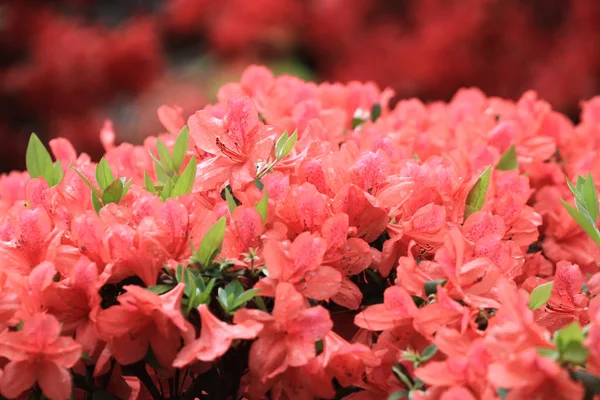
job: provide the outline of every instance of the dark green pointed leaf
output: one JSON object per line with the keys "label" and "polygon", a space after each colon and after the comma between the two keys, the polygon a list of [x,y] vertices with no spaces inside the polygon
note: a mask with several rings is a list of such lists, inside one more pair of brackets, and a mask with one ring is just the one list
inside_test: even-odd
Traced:
{"label": "dark green pointed leaf", "polygon": [[182,172],[174,186],[171,197],[178,197],[178,196],[190,194],[192,190],[196,175],[196,169],[197,165],[195,155],[189,161],[183,172]]}
{"label": "dark green pointed leaf", "polygon": [[436,345],[428,345],[423,351],[420,356],[421,361],[426,361],[430,359],[437,353],[438,349]]}
{"label": "dark green pointed leaf", "polygon": [[518,169],[517,153],[514,144],[502,155],[495,169],[505,171],[510,170],[514,170]]}
{"label": "dark green pointed leaf", "polygon": [[110,166],[103,156],[100,161],[96,167],[96,179],[99,186],[101,190],[105,190],[111,183],[115,181],[115,178],[111,170]]}
{"label": "dark green pointed leaf", "polygon": [[153,293],[160,295],[165,293],[173,289],[173,286],[171,285],[155,285],[147,288],[147,290],[151,291]]}
{"label": "dark green pointed leaf", "polygon": [[424,287],[425,292],[427,296],[429,296],[437,293],[437,289],[438,285],[443,287],[447,282],[447,280],[431,280],[433,281],[429,281],[425,282]]}
{"label": "dark green pointed leaf", "polygon": [[536,287],[530,294],[529,307],[531,310],[535,310],[546,304],[550,297],[554,281],[550,282],[546,283]]}
{"label": "dark green pointed leaf", "polygon": [[213,259],[220,250],[225,233],[226,223],[226,217],[222,217],[214,223],[207,232],[204,237],[196,255],[196,257],[201,265],[206,266],[210,265]]}
{"label": "dark green pointed leaf", "polygon": [[173,152],[173,160],[175,171],[178,172],[182,165],[188,150],[189,142],[189,130],[187,125],[182,128],[179,134],[174,145]]}
{"label": "dark green pointed leaf", "polygon": [[371,121],[374,122],[381,116],[382,109],[381,108],[381,104],[377,103],[375,104],[374,104],[371,110]]}
{"label": "dark green pointed leaf", "polygon": [[262,191],[264,187],[264,185],[259,179],[255,179],[254,182],[257,188]]}
{"label": "dark green pointed leaf", "polygon": [[481,210],[484,204],[487,191],[489,184],[491,171],[491,167],[488,167],[482,174],[477,181],[473,187],[470,191],[467,197],[464,215],[464,221],[472,214]]}
{"label": "dark green pointed leaf", "polygon": [[233,305],[233,309],[239,308],[243,306],[249,301],[253,299],[260,291],[260,289],[251,289],[246,291],[241,294],[236,298],[235,299]]}
{"label": "dark green pointed leaf", "polygon": [[31,133],[26,153],[26,164],[27,170],[31,178],[43,177],[51,185],[55,173],[51,156],[41,141],[35,133]]}

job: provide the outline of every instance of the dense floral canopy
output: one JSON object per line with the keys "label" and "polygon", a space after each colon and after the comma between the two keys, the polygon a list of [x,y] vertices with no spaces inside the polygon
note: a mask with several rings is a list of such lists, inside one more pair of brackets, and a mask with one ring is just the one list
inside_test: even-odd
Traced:
{"label": "dense floral canopy", "polygon": [[600,98],[584,102],[581,122],[576,126],[529,91],[517,103],[487,96],[475,89],[462,89],[448,104],[403,100],[391,109],[392,92],[369,83],[315,84],[290,76],[275,77],[265,67],[251,66],[237,83],[223,85],[216,102],[184,120],[178,106],[162,106],[157,113],[167,132],[147,139],[142,146],[116,143],[117,135],[108,121],[99,136],[107,153],[97,164],[63,138],[50,141],[52,157],[34,134],[27,150],[27,172],[13,172],[0,178],[0,394],[11,399],[28,392],[54,399],[80,398],[163,399],[301,399],[326,398],[369,399],[583,399],[600,393],[600,273],[600,233],[597,228],[598,200],[593,179],[600,177]]}

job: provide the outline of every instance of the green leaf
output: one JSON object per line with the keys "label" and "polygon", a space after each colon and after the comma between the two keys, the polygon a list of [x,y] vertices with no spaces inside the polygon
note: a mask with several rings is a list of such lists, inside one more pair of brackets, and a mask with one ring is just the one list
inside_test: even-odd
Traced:
{"label": "green leaf", "polygon": [[264,185],[259,179],[255,179],[254,182],[257,188],[262,191],[264,187]]}
{"label": "green leaf", "polygon": [[298,138],[298,132],[296,129],[294,132],[289,138],[284,145],[281,153],[281,157],[277,157],[279,158],[283,158],[290,154],[296,143]]}
{"label": "green leaf", "polygon": [[147,290],[151,291],[152,293],[159,294],[157,295],[163,294],[171,290],[175,286],[169,285],[155,285],[147,288]]}
{"label": "green leaf", "polygon": [[179,134],[174,145],[173,152],[173,162],[175,171],[178,172],[180,169],[187,153],[189,144],[189,130],[187,125],[182,128]]}
{"label": "green leaf", "polygon": [[88,178],[79,171],[76,169],[75,168],[75,172],[82,178],[84,182],[92,191],[92,195],[98,197],[96,198],[100,198],[101,196],[101,194],[95,186],[90,182]]}
{"label": "green leaf", "polygon": [[585,232],[600,246],[600,233],[596,225],[591,222],[591,218],[586,210],[577,210],[572,206],[566,202],[562,199],[560,199],[563,205],[567,210],[572,217]]}
{"label": "green leaf", "polygon": [[93,193],[91,193],[91,199],[93,207],[97,214],[99,213],[103,206],[99,198]]}
{"label": "green leaf", "polygon": [[225,288],[225,290],[228,296],[233,294],[233,298],[236,298],[244,292],[244,288],[241,283],[237,280],[232,280]]}
{"label": "green leaf", "polygon": [[169,178],[168,178],[165,183],[160,193],[160,198],[164,201],[172,196],[173,188],[173,181]]}
{"label": "green leaf", "polygon": [[125,178],[120,178],[122,182],[124,182],[123,186],[123,190],[121,198],[119,201],[120,201],[125,197],[129,190],[132,183],[132,179],[129,179],[129,180],[125,182]]}
{"label": "green leaf", "polygon": [[352,129],[355,129],[364,123],[366,121],[362,118],[358,117],[354,117],[351,121],[351,125]]}
{"label": "green leaf", "polygon": [[148,151],[150,155],[153,160],[154,169],[159,182],[164,183],[169,179],[170,179],[170,172],[165,169],[165,167],[160,160],[158,160],[154,154],[149,150]]}
{"label": "green leaf", "polygon": [[518,169],[517,153],[514,145],[513,145],[502,155],[495,169],[505,171]]}
{"label": "green leaf", "polygon": [[374,104],[371,110],[371,121],[374,122],[381,116],[382,109],[381,108],[381,104],[377,103],[375,104]]}
{"label": "green leaf", "polygon": [[219,288],[217,294],[217,299],[224,311],[228,312],[229,313],[231,308],[229,304],[228,296],[226,292],[223,288]]}
{"label": "green leaf", "polygon": [[64,172],[61,164],[60,161],[56,161],[54,165],[54,172],[53,176],[52,183],[49,183],[49,186],[54,186],[59,184],[62,180],[64,176]]}
{"label": "green leaf", "polygon": [[585,200],[586,207],[594,223],[597,221],[599,212],[598,197],[596,187],[592,177],[589,172],[584,183],[582,191],[584,200]]}
{"label": "green leaf", "polygon": [[477,181],[473,187],[470,191],[467,197],[465,210],[464,215],[464,221],[472,214],[476,212],[481,210],[484,204],[485,198],[489,184],[491,171],[491,167],[488,167],[482,174]]}
{"label": "green leaf", "polygon": [[585,337],[581,327],[578,322],[573,322],[573,323],[557,331],[554,336],[554,341],[559,352],[560,361],[579,365],[584,364],[589,354],[589,350],[583,344]]}
{"label": "green leaf", "polygon": [[196,255],[196,257],[201,265],[205,267],[209,265],[220,250],[225,233],[226,223],[226,217],[222,217],[214,223],[207,232],[204,237]]}
{"label": "green leaf", "polygon": [[432,345],[427,346],[423,351],[420,356],[420,360],[422,361],[426,361],[430,359],[436,354],[438,350],[437,346],[432,344]]}
{"label": "green leaf", "polygon": [[429,281],[425,282],[424,287],[425,292],[427,296],[429,296],[437,293],[437,289],[438,285],[443,287],[447,282],[447,280],[431,280],[433,281]]}
{"label": "green leaf", "polygon": [[582,382],[587,394],[591,395],[585,399],[590,398],[594,395],[600,394],[600,377],[593,375],[588,372],[581,370],[574,371],[570,371],[571,376],[574,380]]}
{"label": "green leaf", "polygon": [[228,187],[225,187],[224,191],[226,200],[228,207],[229,212],[231,215],[236,208],[237,208],[237,204],[232,195],[231,192]]}
{"label": "green leaf", "polygon": [[190,194],[195,180],[196,174],[196,169],[197,165],[195,156],[190,159],[190,160],[182,173],[179,177],[173,188],[172,197],[178,197],[178,196]]}
{"label": "green leaf", "polygon": [[289,139],[288,131],[284,131],[284,132],[279,138],[276,142],[275,147],[275,155],[277,159],[283,158],[282,157],[283,149],[285,145]]}
{"label": "green leaf", "polygon": [[554,338],[555,343],[559,351],[565,350],[568,343],[573,342],[581,343],[585,338],[582,331],[581,327],[578,322],[574,322],[561,329],[555,333]]}
{"label": "green leaf", "polygon": [[158,139],[156,143],[158,155],[159,155],[161,163],[168,172],[172,172],[175,170],[174,165],[174,161],[168,149],[164,143],[159,139]]}
{"label": "green leaf", "polygon": [[536,287],[530,294],[529,307],[531,310],[535,310],[546,304],[550,297],[554,281],[550,282],[546,283]]}
{"label": "green leaf", "polygon": [[[585,204],[585,200],[582,193],[577,187],[573,185],[569,179],[567,178],[566,182],[575,198],[575,203],[577,207],[577,209],[581,211],[582,209],[586,208]],[[579,180],[582,178],[578,178],[580,188],[581,187],[583,187],[583,182]]]}
{"label": "green leaf", "polygon": [[508,395],[509,392],[508,389],[500,388],[499,387],[496,391],[498,396],[503,400],[505,400]]}
{"label": "green leaf", "polygon": [[210,303],[211,299],[211,293],[213,289],[216,282],[216,278],[212,278],[202,291],[194,299],[194,303],[193,308],[197,308],[200,304],[206,304]]}
{"label": "green leaf", "polygon": [[144,172],[145,188],[152,194],[156,194],[156,189],[149,176],[147,172],[146,171]]}
{"label": "green leaf", "polygon": [[387,400],[400,400],[408,398],[409,392],[409,391],[403,389],[403,390],[396,391],[391,394],[387,397]]}
{"label": "green leaf", "polygon": [[116,179],[106,187],[102,194],[102,201],[104,205],[111,203],[117,203],[121,200],[123,192],[123,183],[121,179]]}
{"label": "green leaf", "polygon": [[408,374],[404,372],[407,372],[402,364],[397,363],[391,368],[394,373],[407,387],[412,389],[413,384],[412,383],[410,379]]}
{"label": "green leaf", "polygon": [[589,354],[589,350],[583,346],[582,342],[569,342],[564,350],[561,354],[561,359],[566,362],[572,363],[577,365],[581,365],[585,363]]}
{"label": "green leaf", "polygon": [[244,292],[235,298],[233,305],[233,309],[235,309],[241,307],[251,300],[259,293],[261,289],[251,289]]}
{"label": "green leaf", "polygon": [[255,204],[255,207],[259,214],[261,215],[263,223],[266,224],[267,220],[268,202],[268,192],[266,189],[263,196],[261,200]]}
{"label": "green leaf", "polygon": [[31,178],[43,177],[49,185],[52,183],[55,172],[51,156],[41,141],[35,133],[31,133],[26,153],[26,164],[27,170]]}
{"label": "green leaf", "polygon": [[105,190],[111,183],[115,181],[115,178],[111,170],[110,166],[103,156],[100,161],[96,167],[96,180],[101,190]]}

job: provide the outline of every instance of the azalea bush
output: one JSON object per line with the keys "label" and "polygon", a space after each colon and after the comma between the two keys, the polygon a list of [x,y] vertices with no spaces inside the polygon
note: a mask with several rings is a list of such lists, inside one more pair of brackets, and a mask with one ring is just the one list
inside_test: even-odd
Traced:
{"label": "azalea bush", "polygon": [[5,398],[94,399],[462,399],[591,399],[600,394],[600,278],[599,206],[594,177],[600,176],[600,97],[583,103],[581,123],[575,125],[530,91],[514,102],[488,96],[476,89],[461,89],[448,104],[403,100],[390,108],[392,93],[371,83],[315,84],[287,75],[275,78],[268,69],[252,65],[237,82],[222,86],[216,103],[194,113],[186,122],[179,107],[164,105],[157,110],[165,132],[145,140],[143,146],[120,143],[109,121],[99,134],[106,154],[96,163],[62,138],[50,140],[48,149],[34,133],[28,143],[25,170],[0,177],[0,368],[0,392]]}

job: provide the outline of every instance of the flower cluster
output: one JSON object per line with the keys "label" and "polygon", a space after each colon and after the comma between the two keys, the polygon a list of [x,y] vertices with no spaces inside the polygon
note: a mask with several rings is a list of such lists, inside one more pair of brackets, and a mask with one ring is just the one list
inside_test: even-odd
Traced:
{"label": "flower cluster", "polygon": [[[196,67],[198,54],[215,63],[219,72],[236,63],[292,61],[296,65],[305,62],[319,79],[348,80],[373,80],[379,84],[392,87],[403,97],[414,96],[431,99],[447,99],[462,85],[480,86],[486,93],[515,99],[526,89],[535,89],[560,110],[575,114],[578,100],[598,91],[600,55],[596,47],[600,17],[600,5],[594,0],[543,2],[462,0],[451,4],[444,0],[407,1],[371,0],[338,0],[316,1],[282,0],[152,0],[144,1],[124,0],[114,3],[98,0],[6,0],[0,10],[0,51],[4,58],[0,72],[0,134],[18,136],[33,129],[47,133],[49,137],[66,136],[80,148],[97,156],[101,151],[92,139],[107,113],[124,120],[122,130],[140,135],[144,130],[124,109],[123,102],[130,105],[129,114],[136,114],[137,99],[158,83],[167,81],[170,93],[179,98],[179,105],[192,112],[204,100],[195,96],[195,108],[181,102],[192,90],[176,87],[165,66],[192,63]],[[5,159],[21,154],[24,144],[10,139],[1,150]],[[196,82],[192,92],[214,94],[202,82]]]}
{"label": "flower cluster", "polygon": [[97,164],[63,138],[50,141],[51,154],[34,134],[27,149],[27,172],[13,172],[0,178],[0,394],[13,399],[25,393],[56,399],[95,397],[173,399],[301,399],[326,398],[367,399],[579,399],[600,394],[600,274],[596,273],[600,255],[599,206],[593,177],[600,177],[600,97],[583,104],[582,122],[576,126],[530,91],[515,102],[486,96],[477,89],[461,89],[448,104],[404,100],[390,108],[392,93],[371,83],[313,84],[288,75],[276,77],[265,67],[250,66],[238,82],[222,86],[216,103],[194,113],[186,122],[177,106],[161,106],[157,114],[167,132],[147,139],[142,146],[115,143],[116,135],[108,121],[99,136],[106,153]]}

